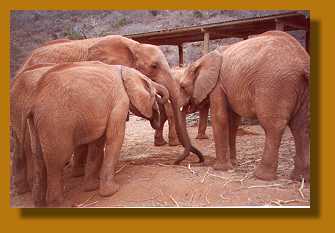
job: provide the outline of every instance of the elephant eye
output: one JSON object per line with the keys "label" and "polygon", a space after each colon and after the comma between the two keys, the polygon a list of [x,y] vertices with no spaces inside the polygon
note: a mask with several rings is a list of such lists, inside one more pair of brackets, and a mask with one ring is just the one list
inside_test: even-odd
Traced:
{"label": "elephant eye", "polygon": [[151,66],[151,68],[155,69],[158,68],[158,64],[157,63],[153,63]]}

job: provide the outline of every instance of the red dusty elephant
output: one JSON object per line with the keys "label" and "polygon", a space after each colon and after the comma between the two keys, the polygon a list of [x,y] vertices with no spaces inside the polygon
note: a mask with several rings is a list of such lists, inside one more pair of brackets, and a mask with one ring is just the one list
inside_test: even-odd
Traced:
{"label": "red dusty elephant", "polygon": [[[112,65],[122,65],[136,69],[155,82],[165,87],[169,93],[169,102],[163,106],[159,106],[162,111],[167,108],[172,109],[169,114],[162,114],[160,127],[156,131],[154,139],[156,145],[162,145],[166,143],[163,137],[163,127],[167,117],[169,121],[169,145],[176,145],[180,143],[185,147],[184,154],[189,154],[190,151],[198,155],[200,161],[203,161],[203,156],[201,152],[191,144],[187,131],[185,122],[179,109],[181,108],[179,92],[179,86],[172,77],[168,63],[164,55],[158,46],[147,44],[143,44],[122,36],[116,35],[112,35],[103,37],[78,40],[72,40],[62,39],[49,42],[34,50],[20,69],[18,74],[31,66],[46,63],[78,62],[83,61],[98,61]],[[88,146],[82,145],[76,149],[73,166],[73,176],[79,176],[84,174],[84,167]],[[14,155],[15,166],[22,168],[17,170],[18,174],[14,175],[20,179],[14,182],[20,183],[19,192],[23,193],[29,190],[28,182],[20,177],[26,177],[25,173],[27,169],[24,163],[25,158],[20,158]],[[29,147],[29,143],[27,139],[27,141],[25,148]],[[26,154],[31,152],[27,149]]]}
{"label": "red dusty elephant", "polygon": [[[236,162],[236,153],[235,144],[236,132],[241,117],[253,117],[258,119],[265,132],[266,138],[262,159],[255,172],[255,176],[264,180],[271,180],[276,179],[276,172],[278,164],[278,152],[283,132],[288,125],[294,137],[296,147],[295,166],[291,175],[291,179],[298,179],[302,177],[309,181],[310,161],[310,137],[309,133],[310,115],[310,95],[309,90],[310,68],[310,57],[297,40],[287,33],[279,31],[269,31],[252,38],[233,44],[223,51],[214,51],[204,56],[191,65],[187,70],[181,84],[182,91],[186,93],[194,104],[199,104],[209,96],[216,153],[216,161],[214,168],[220,170],[232,169]],[[179,158],[180,162],[184,157]]]}
{"label": "red dusty elephant", "polygon": [[[114,179],[115,171],[124,137],[126,119],[129,110],[139,116],[149,120],[153,128],[159,128],[160,118],[158,102],[165,103],[169,99],[168,91],[163,87],[156,84],[141,73],[134,69],[118,65],[109,65],[99,62],[81,62],[71,63],[38,65],[21,73],[15,81],[11,90],[11,125],[18,139],[18,153],[24,153],[23,147],[27,130],[29,133],[33,155],[25,158],[31,160],[33,169],[33,177],[32,194],[36,206],[59,206],[64,200],[63,187],[63,177],[62,173],[65,163],[70,159],[73,152],[79,145],[88,145],[88,156],[85,171],[85,190],[92,190],[100,187],[99,193],[104,196],[109,196],[118,190],[119,186]],[[36,80],[33,86],[30,79]]]}

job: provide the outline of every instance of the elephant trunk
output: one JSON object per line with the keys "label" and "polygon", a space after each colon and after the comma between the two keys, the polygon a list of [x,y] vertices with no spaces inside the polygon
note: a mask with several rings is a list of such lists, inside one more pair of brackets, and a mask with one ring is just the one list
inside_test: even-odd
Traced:
{"label": "elephant trunk", "polygon": [[153,85],[157,92],[161,97],[160,103],[163,104],[164,104],[168,101],[169,97],[169,93],[167,89],[163,86],[155,82],[152,82]]}
{"label": "elephant trunk", "polygon": [[180,99],[180,92],[178,91],[177,84],[176,82],[172,82],[167,86],[169,87],[170,99],[172,103],[173,112],[174,114],[176,127],[176,131],[179,139],[185,149],[183,154],[175,161],[175,164],[178,164],[186,158],[189,154],[191,152],[197,155],[199,159],[199,162],[203,162],[204,160],[202,153],[196,148],[192,145],[187,131],[186,124],[186,118],[182,116],[182,105]]}

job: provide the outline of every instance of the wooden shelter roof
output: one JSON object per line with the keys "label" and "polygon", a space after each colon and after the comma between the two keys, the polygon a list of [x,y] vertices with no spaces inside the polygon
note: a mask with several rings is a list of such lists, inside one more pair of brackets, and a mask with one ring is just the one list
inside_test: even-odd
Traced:
{"label": "wooden shelter roof", "polygon": [[210,40],[227,38],[232,37],[246,38],[250,35],[262,33],[271,30],[275,30],[278,24],[282,25],[284,31],[301,30],[309,31],[309,26],[308,19],[305,15],[297,13],[286,13],[282,14],[273,15],[242,19],[202,25],[156,31],[143,33],[123,35],[139,42],[158,45],[178,45],[189,42],[202,41],[204,38],[204,33],[208,32],[210,36]]}

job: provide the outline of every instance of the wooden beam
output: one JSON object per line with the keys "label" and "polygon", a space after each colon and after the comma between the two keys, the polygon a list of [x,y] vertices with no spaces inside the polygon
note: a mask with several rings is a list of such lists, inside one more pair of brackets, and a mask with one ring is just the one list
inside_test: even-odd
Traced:
{"label": "wooden beam", "polygon": [[285,24],[285,26],[288,26],[292,28],[291,30],[306,30],[306,29],[308,25],[307,18],[302,16],[303,17],[298,17],[294,19],[287,19],[285,18],[277,19]]}
{"label": "wooden beam", "polygon": [[241,27],[244,25],[250,24],[254,24],[273,23],[275,19],[276,20],[280,20],[283,21],[283,20],[291,22],[303,21],[305,17],[304,15],[295,13],[285,13],[283,14],[273,15],[258,17],[243,19],[236,20],[225,22],[216,23],[198,26],[193,26],[181,28],[169,29],[158,31],[144,33],[132,34],[124,35],[124,36],[135,39],[136,38],[146,36],[169,35],[173,35],[177,33],[184,32],[194,31],[198,31],[202,29],[208,30],[212,29],[216,29],[220,27],[227,27],[229,26],[234,27],[236,26]]}
{"label": "wooden beam", "polygon": [[157,45],[169,45],[178,46],[178,44],[200,41],[204,41],[205,32],[208,32],[210,36],[210,40],[220,39],[232,37],[243,38],[249,35],[259,34],[269,30],[284,30],[288,31],[292,30],[296,30],[300,28],[306,30],[307,19],[304,15],[293,13],[288,14],[260,17],[249,19],[236,20],[228,22],[217,23],[198,26],[194,26],[183,28],[169,29],[153,32],[128,35],[127,36],[142,43],[147,43]]}
{"label": "wooden beam", "polygon": [[182,67],[183,63],[184,65],[183,52],[183,45],[182,44],[178,44],[179,59],[179,67]]}
{"label": "wooden beam", "polygon": [[207,54],[209,51],[209,41],[210,35],[208,31],[204,31],[204,35],[203,48],[203,55]]}

